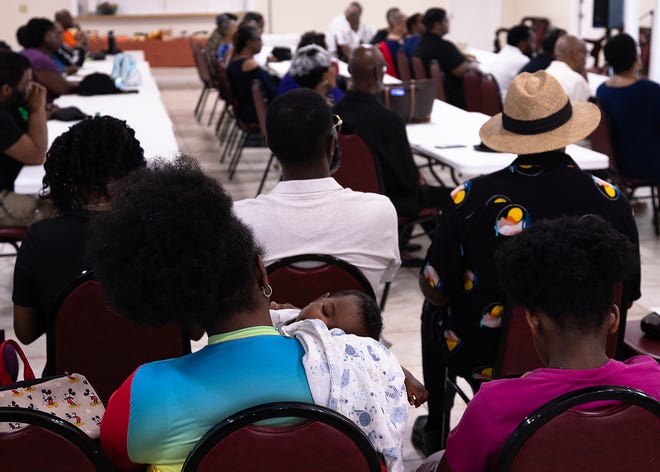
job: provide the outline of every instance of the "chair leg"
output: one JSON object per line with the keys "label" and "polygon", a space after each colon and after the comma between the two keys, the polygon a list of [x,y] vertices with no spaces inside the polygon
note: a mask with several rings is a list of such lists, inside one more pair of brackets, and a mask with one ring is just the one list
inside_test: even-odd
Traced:
{"label": "chair leg", "polygon": [[200,123],[204,112],[204,109],[206,105],[206,101],[209,93],[209,89],[208,87],[204,87],[201,94],[198,102],[198,106],[196,108],[196,112],[195,116],[198,123]]}
{"label": "chair leg", "polygon": [[241,131],[241,135],[238,141],[235,152],[229,167],[229,180],[233,179],[235,173],[243,151],[244,145],[247,139],[248,133],[244,131]]}
{"label": "chair leg", "polygon": [[229,155],[229,150],[232,146],[232,143],[235,138],[236,134],[239,130],[238,126],[234,122],[233,124],[234,126],[229,130],[226,142],[225,143],[223,151],[221,156],[220,163],[224,162],[227,155]]}
{"label": "chair leg", "polygon": [[195,107],[194,110],[194,117],[197,119],[199,113],[200,105],[201,107],[202,98],[204,95],[206,91],[206,87],[205,85],[201,92]]}
{"label": "chair leg", "polygon": [[220,130],[222,127],[227,116],[227,108],[226,104],[225,104],[218,120],[216,124],[214,132],[217,139],[221,138],[220,137]]}
{"label": "chair leg", "polygon": [[233,115],[231,110],[226,111],[226,116],[223,120],[224,122],[218,132],[217,135],[219,141],[223,141],[234,128],[236,124],[235,118]]}
{"label": "chair leg", "polygon": [[380,308],[381,312],[384,311],[386,303],[389,293],[391,285],[391,282],[386,282],[384,288],[383,287],[383,292],[381,296],[380,304]]}
{"label": "chair leg", "polygon": [[658,201],[660,198],[660,192],[658,192],[658,188],[654,186],[651,186],[652,212],[653,210],[653,222],[655,234],[656,236],[660,236],[660,224],[658,212]]}
{"label": "chair leg", "polygon": [[215,100],[212,110],[207,123],[207,126],[210,126],[214,118],[218,103],[220,100],[220,94],[218,93]]}
{"label": "chair leg", "polygon": [[257,193],[255,197],[259,195],[262,191],[269,172],[272,162],[274,158],[275,157],[273,153],[271,153],[262,177],[260,183]]}

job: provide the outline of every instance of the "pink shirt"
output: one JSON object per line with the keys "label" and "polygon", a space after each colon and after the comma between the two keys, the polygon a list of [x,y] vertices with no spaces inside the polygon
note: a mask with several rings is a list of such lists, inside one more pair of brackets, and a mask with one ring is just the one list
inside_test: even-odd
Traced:
{"label": "pink shirt", "polygon": [[539,407],[551,400],[567,392],[591,386],[604,385],[618,385],[639,389],[660,401],[660,365],[649,356],[637,356],[622,362],[610,359],[607,363],[597,369],[585,370],[566,370],[551,368],[537,369],[522,378],[495,380],[482,384],[479,391],[470,402],[460,422],[449,436],[445,455],[453,472],[472,471],[493,471],[500,452],[507,438],[526,417]]}

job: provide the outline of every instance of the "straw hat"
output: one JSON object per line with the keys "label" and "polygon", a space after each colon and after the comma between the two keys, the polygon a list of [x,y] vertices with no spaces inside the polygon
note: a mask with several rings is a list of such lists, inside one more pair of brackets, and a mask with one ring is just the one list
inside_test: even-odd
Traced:
{"label": "straw hat", "polygon": [[494,116],[481,127],[480,136],[483,143],[494,150],[519,154],[528,154],[544,152],[562,148],[588,136],[598,126],[600,119],[600,111],[596,105],[586,102],[570,101],[558,81],[542,69],[534,74],[522,73],[515,77],[508,89],[503,106],[503,112]]}

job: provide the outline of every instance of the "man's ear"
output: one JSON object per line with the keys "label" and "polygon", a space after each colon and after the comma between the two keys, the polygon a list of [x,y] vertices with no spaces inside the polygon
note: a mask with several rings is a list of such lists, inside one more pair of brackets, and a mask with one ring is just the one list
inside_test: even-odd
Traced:
{"label": "man's ear", "polygon": [[4,83],[0,88],[0,93],[5,97],[11,96],[11,95],[13,92],[12,87],[8,84]]}
{"label": "man's ear", "polygon": [[608,333],[613,334],[617,332],[619,326],[620,320],[620,311],[619,307],[615,304],[613,304],[610,310],[609,317],[609,324]]}
{"label": "man's ear", "polygon": [[540,326],[540,321],[537,315],[533,314],[529,309],[525,308],[524,311],[527,324],[533,336],[538,336],[539,332],[541,331]]}

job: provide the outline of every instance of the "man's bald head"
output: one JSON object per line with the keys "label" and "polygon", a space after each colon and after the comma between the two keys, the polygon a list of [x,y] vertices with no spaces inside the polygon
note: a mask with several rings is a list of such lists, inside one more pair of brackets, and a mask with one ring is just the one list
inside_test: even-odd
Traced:
{"label": "man's bald head", "polygon": [[361,45],[352,52],[349,61],[349,72],[350,72],[354,90],[369,93],[376,93],[382,86],[382,82],[384,71],[385,61],[380,51],[377,47],[370,45]]}
{"label": "man's bald head", "polygon": [[555,58],[566,63],[574,70],[580,74],[585,69],[587,52],[585,42],[576,36],[567,34],[560,37],[557,41],[554,51]]}

